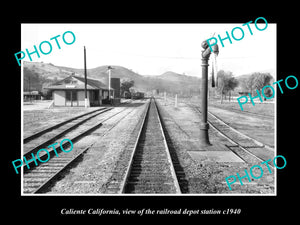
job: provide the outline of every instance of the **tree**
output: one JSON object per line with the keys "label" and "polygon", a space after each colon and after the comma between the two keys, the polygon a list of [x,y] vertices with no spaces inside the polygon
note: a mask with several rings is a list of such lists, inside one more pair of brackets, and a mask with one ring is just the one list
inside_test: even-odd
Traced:
{"label": "tree", "polygon": [[121,92],[121,96],[123,96],[125,91],[130,92],[130,91],[129,89],[134,86],[134,80],[125,80],[121,82],[121,86],[120,88]]}
{"label": "tree", "polygon": [[24,66],[23,74],[24,78],[24,82],[23,89],[25,91],[41,91],[43,83],[42,79],[41,78],[38,73],[34,72],[34,71],[29,69],[25,67]]}
{"label": "tree", "polygon": [[226,72],[223,70],[221,70],[217,72],[218,86],[217,90],[221,95],[221,105],[223,102],[223,97],[224,95],[226,100],[226,94],[229,94],[230,98],[229,97],[229,101],[231,97],[231,91],[235,89],[238,85],[238,81],[235,77],[234,79],[232,72]]}
{"label": "tree", "polygon": [[[250,91],[251,95],[256,95],[252,93],[254,90],[258,90],[261,93],[263,87],[270,84],[270,80],[271,81],[273,77],[269,74],[271,73],[262,73],[254,72],[249,78],[247,84],[249,85],[247,85]],[[266,96],[270,95],[271,97],[270,89],[268,92],[266,89],[265,93],[267,94]]]}
{"label": "tree", "polygon": [[255,77],[255,76],[253,73],[248,79],[246,82],[246,87],[250,92],[252,94],[254,89]]}
{"label": "tree", "polygon": [[227,82],[225,88],[225,92],[228,93],[229,93],[229,101],[231,101],[231,91],[233,91],[238,85],[238,80],[232,76],[227,78]]}

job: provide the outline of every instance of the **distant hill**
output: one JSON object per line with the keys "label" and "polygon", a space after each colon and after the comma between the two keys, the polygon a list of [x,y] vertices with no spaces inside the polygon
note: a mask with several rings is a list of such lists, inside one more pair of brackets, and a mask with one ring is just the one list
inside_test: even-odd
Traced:
{"label": "distant hill", "polygon": [[[112,65],[111,76],[113,77],[117,77],[123,79],[123,78],[134,79],[138,79],[142,77],[142,76],[126,68],[125,67]],[[88,76],[92,78],[98,79],[105,78],[108,76],[107,69],[108,66],[100,66],[95,68],[89,69],[87,69]],[[84,74],[84,69],[77,69],[65,67],[57,67],[60,68],[63,70],[71,71],[80,74]]]}
{"label": "distant hill", "polygon": [[[138,74],[127,68],[120,66],[112,65],[111,77],[121,78],[121,82],[124,80],[134,80],[135,84],[134,88],[139,91],[146,92],[152,92],[152,90],[158,90],[161,92],[165,91],[169,93],[177,93],[183,95],[189,95],[195,93],[199,93],[200,79],[195,77],[179,74],[169,71],[160,75],[146,76]],[[24,69],[24,90],[37,90],[41,91],[43,87],[45,87],[56,81],[64,78],[73,74],[80,76],[84,76],[84,69],[79,69],[54,65],[50,63],[34,62],[29,62],[23,61]],[[90,69],[87,69],[87,75],[88,77],[100,80],[107,85],[108,81],[107,65],[105,65]]]}
{"label": "distant hill", "polygon": [[169,93],[177,93],[183,95],[188,95],[199,94],[200,86],[201,79],[198,78],[193,76],[189,76],[181,74],[176,73],[171,71],[168,71],[160,75],[150,77],[151,81],[152,79],[153,86],[158,87],[158,89],[163,89]]}
{"label": "distant hill", "polygon": [[[135,84],[134,88],[138,91],[147,92],[151,92],[154,90],[158,90],[162,92],[166,91],[167,93],[185,95],[189,96],[201,93],[200,92],[200,78],[168,71],[160,75],[140,75],[127,68],[116,65],[112,65],[113,69],[111,73],[112,77],[116,77],[121,78],[121,82],[124,80],[134,80]],[[47,86],[58,80],[62,79],[73,74],[80,76],[84,76],[84,69],[78,69],[69,67],[57,66],[50,63],[34,62],[23,61],[24,69],[24,91],[35,91],[33,90],[41,91]],[[95,68],[88,69],[87,71],[88,77],[100,80],[105,84],[108,85],[108,80],[107,65],[103,65]],[[250,77],[252,73],[240,75],[234,77],[239,81],[239,85],[235,91],[244,91],[243,83]],[[275,71],[270,69],[271,70],[258,71],[262,73],[270,73],[275,79],[276,77]]]}
{"label": "distant hill", "polygon": [[[131,70],[121,66],[111,65],[112,68],[111,73],[111,77],[114,78],[121,78],[121,81],[126,79],[130,80],[134,80],[135,82],[143,79],[143,76],[140,75],[136,73]],[[108,69],[107,71],[108,66],[106,65],[104,66],[100,66],[95,68],[89,69],[87,69],[87,76],[90,78],[97,79],[104,83],[104,84],[108,85]],[[79,69],[64,67],[57,67],[64,71],[68,71],[75,72],[75,74],[83,76],[84,74],[84,69]]]}
{"label": "distant hill", "polygon": [[199,78],[191,76],[184,75],[176,73],[171,71],[168,71],[156,77],[158,78],[170,81],[177,82],[185,82],[190,83],[191,81],[195,81],[195,82],[199,81]]}
{"label": "distant hill", "polygon": [[64,67],[59,67],[54,65],[50,63],[31,62],[29,62],[25,61],[23,62],[24,68],[25,68],[34,73],[36,73],[40,76],[44,78],[49,80],[62,79],[66,77],[71,75],[72,73],[71,71],[63,68]]}

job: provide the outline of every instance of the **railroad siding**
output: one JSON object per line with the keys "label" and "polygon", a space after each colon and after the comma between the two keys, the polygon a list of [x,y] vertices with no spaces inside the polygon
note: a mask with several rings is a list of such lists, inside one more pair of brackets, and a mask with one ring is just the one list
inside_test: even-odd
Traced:
{"label": "railroad siding", "polygon": [[[218,193],[225,194],[275,194],[275,183],[274,172],[270,175],[266,170],[261,180],[252,180],[252,182],[246,182],[246,178],[243,186],[241,186],[238,181],[234,186],[232,191],[229,190],[225,180],[225,178],[238,172],[242,173],[245,169],[248,170],[254,165],[259,165],[261,161],[246,152],[230,142],[220,135],[211,127],[209,130],[209,135],[211,143],[219,145],[224,151],[233,153],[242,160],[238,162],[228,162],[224,161],[216,162],[212,158],[205,161],[198,161],[189,154],[190,150],[197,150],[198,143],[196,137],[199,136],[199,127],[198,118],[200,118],[196,111],[189,107],[184,106],[184,104],[179,104],[179,108],[175,108],[173,101],[168,101],[165,105],[163,100],[157,100],[159,103],[159,108],[163,119],[166,123],[166,127],[170,135],[176,146],[176,150],[181,165],[186,175],[187,185],[189,193],[210,194],[214,194]],[[183,141],[183,133],[188,134],[190,137]],[[268,151],[267,155],[261,155],[264,159],[270,153],[273,155],[272,151]],[[249,148],[248,150],[256,151],[256,148]],[[223,152],[219,151],[221,158]],[[206,151],[201,151],[204,156]],[[260,148],[259,151],[264,150],[264,148]]]}
{"label": "railroad siding", "polygon": [[[175,171],[179,180],[184,179],[184,193],[196,193],[203,194],[224,193],[228,194],[245,193],[254,193],[273,194],[275,184],[274,171],[270,174],[265,173],[261,179],[246,183],[242,186],[237,183],[233,185],[233,191],[229,190],[225,181],[225,177],[236,174],[238,172],[242,173],[246,168],[248,171],[251,166],[260,164],[260,160],[254,156],[258,156],[266,160],[275,153],[271,149],[259,146],[246,138],[238,138],[235,134],[233,138],[237,139],[246,148],[247,152],[236,144],[229,141],[221,135],[212,127],[209,130],[210,140],[214,146],[218,145],[219,149],[207,149],[201,152],[207,160],[198,160],[189,153],[194,150],[199,150],[199,128],[200,118],[197,112],[193,108],[181,103],[176,109],[173,103],[163,104],[161,100],[157,100],[161,102],[159,106],[161,116],[170,139],[168,145],[172,142],[175,154],[178,158]],[[94,131],[74,144],[75,151],[83,148],[89,144],[94,143],[81,159],[79,163],[64,174],[64,178],[56,182],[49,193],[68,193],[72,194],[77,193],[108,193],[113,194],[120,193],[120,189],[125,172],[127,170],[129,157],[132,151],[131,147],[135,141],[135,134],[142,114],[144,113],[145,105],[139,103],[135,106],[126,108],[115,108],[109,113],[103,115],[102,119],[106,118],[109,120],[112,114],[117,115],[109,121],[104,123],[102,127]],[[32,170],[27,176],[35,176],[51,170],[49,162],[36,170]],[[80,104],[84,103],[84,91],[79,91],[77,100]],[[237,158],[241,160],[232,161],[231,155],[229,161],[224,156],[229,153],[233,154]],[[89,121],[80,126],[86,129],[94,124],[95,121]],[[149,144],[144,146],[144,150],[153,151],[154,144]],[[156,189],[154,180],[149,180],[150,189]],[[57,98],[63,99],[64,91],[58,91]],[[58,163],[63,163],[63,157],[53,159]],[[26,179],[28,188],[30,183],[34,183],[32,179]],[[223,129],[224,125],[215,122],[219,129]],[[152,135],[154,131],[145,131],[146,136]],[[163,170],[164,166],[157,172],[152,169],[154,175]],[[158,192],[163,191],[163,184],[157,190]],[[150,158],[158,154],[149,155]],[[224,132],[229,136],[229,131]],[[72,156],[69,152],[66,156]],[[138,159],[143,159],[143,157],[138,157]],[[185,175],[180,177],[180,173]],[[68,136],[72,135],[71,131]],[[177,170],[181,167],[181,171]]]}
{"label": "railroad siding", "polygon": [[[92,147],[83,155],[82,160],[79,164],[71,168],[68,172],[64,174],[64,178],[56,182],[48,193],[51,194],[55,193],[76,194],[97,194],[106,193],[107,189],[107,184],[110,178],[115,172],[115,167],[119,160],[120,155],[131,150],[127,148],[127,147],[134,129],[137,124],[144,109],[144,104],[136,107],[132,107],[115,109],[108,114],[112,115],[117,113],[115,112],[121,112],[121,113],[105,122],[102,127],[94,131],[74,144],[74,148],[79,148],[85,146],[89,143],[94,143]],[[122,170],[117,170],[118,174],[122,173]],[[108,118],[108,115],[104,117]]]}

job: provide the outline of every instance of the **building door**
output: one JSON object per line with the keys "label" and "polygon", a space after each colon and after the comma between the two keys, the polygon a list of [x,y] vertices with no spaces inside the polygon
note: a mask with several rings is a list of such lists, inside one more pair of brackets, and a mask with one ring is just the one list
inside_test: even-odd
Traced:
{"label": "building door", "polygon": [[99,90],[94,90],[90,92],[90,100],[91,106],[98,106],[100,105],[99,96]]}
{"label": "building door", "polygon": [[77,91],[75,90],[69,90],[67,91],[66,92],[66,106],[72,106],[70,107],[77,106],[78,106]]}
{"label": "building door", "polygon": [[66,104],[66,98],[65,93],[66,95],[65,91],[57,90],[56,89],[53,93],[53,98],[55,107],[56,106],[65,106]]}

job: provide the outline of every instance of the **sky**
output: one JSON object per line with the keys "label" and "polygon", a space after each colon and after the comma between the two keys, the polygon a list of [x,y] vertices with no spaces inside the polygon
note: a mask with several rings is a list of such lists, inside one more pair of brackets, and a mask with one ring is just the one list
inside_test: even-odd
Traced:
{"label": "sky", "polygon": [[[21,24],[21,47],[20,51],[25,51],[26,47],[30,53],[34,50],[33,44],[38,48],[41,42],[48,41],[52,44],[52,52],[47,55],[40,54],[40,59],[34,54],[31,55],[33,62],[38,62],[51,63],[58,66],[63,66],[75,68],[84,68],[83,55],[83,46],[86,46],[87,62],[87,68],[90,69],[104,65],[116,65],[125,67],[134,71],[142,75],[158,75],[168,71],[172,71],[177,73],[201,77],[201,43],[215,33],[215,37],[220,35],[222,39],[226,37],[226,30],[230,34],[232,29],[236,27],[243,27],[244,37],[241,41],[236,41],[231,36],[232,44],[228,40],[224,40],[224,47],[218,42],[220,51],[217,60],[219,70],[231,71],[235,75],[240,75],[258,71],[272,70],[276,72],[276,24],[268,24],[268,26],[263,32],[256,29],[254,23],[249,24],[254,35],[251,35],[247,27],[242,25],[242,23],[236,24],[230,23],[224,24],[148,24],[43,24]],[[72,31],[76,38],[75,42],[70,45],[66,45],[62,39],[62,35],[67,31]],[[61,35],[58,39],[61,49],[58,49],[54,40],[49,39],[58,35]],[[234,33],[237,39],[241,36],[241,32],[237,29]],[[65,36],[67,41],[72,40],[70,33]],[[46,53],[48,47],[47,44],[43,44],[43,49]],[[262,23],[257,26],[262,29],[265,25]],[[30,62],[28,55],[23,59]]]}

